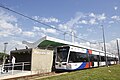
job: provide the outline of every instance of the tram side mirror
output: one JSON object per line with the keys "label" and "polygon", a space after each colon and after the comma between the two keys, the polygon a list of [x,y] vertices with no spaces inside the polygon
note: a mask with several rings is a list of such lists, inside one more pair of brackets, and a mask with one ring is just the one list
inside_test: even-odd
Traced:
{"label": "tram side mirror", "polygon": [[27,45],[26,47],[25,45],[26,49],[28,49]]}
{"label": "tram side mirror", "polygon": [[16,50],[17,50],[16,46],[15,49]]}

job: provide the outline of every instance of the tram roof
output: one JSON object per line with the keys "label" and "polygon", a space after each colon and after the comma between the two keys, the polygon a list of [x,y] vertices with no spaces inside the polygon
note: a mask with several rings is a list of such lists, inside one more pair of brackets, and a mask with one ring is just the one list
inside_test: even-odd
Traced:
{"label": "tram roof", "polygon": [[50,47],[54,48],[58,46],[62,46],[67,45],[79,47],[90,49],[97,51],[102,51],[100,50],[95,49],[85,46],[83,46],[79,44],[74,43],[67,41],[55,38],[47,36],[44,37],[33,43],[31,43],[25,42],[25,45],[26,43],[29,47],[33,48],[37,47],[42,48],[46,48]]}

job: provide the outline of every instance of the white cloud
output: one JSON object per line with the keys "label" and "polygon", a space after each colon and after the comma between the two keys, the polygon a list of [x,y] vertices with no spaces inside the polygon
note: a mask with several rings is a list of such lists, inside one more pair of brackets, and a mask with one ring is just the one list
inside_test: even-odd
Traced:
{"label": "white cloud", "polygon": [[23,36],[32,37],[36,36],[35,35],[35,33],[30,31],[24,31],[22,32]]}
{"label": "white cloud", "polygon": [[40,27],[34,26],[33,27],[33,31],[40,31]]}
{"label": "white cloud", "polygon": [[[106,43],[106,48],[107,52],[110,52],[116,54],[117,52],[116,44],[116,40],[112,40]],[[82,45],[94,48],[95,49],[102,50],[102,47],[104,50],[104,45],[105,44],[96,42],[96,44],[93,44],[89,42],[85,42],[83,43],[79,43]],[[118,37],[119,42],[120,44],[120,39]]]}
{"label": "white cloud", "polygon": [[116,42],[116,40],[111,40],[110,42],[106,44],[107,50],[108,52],[117,53]]}
{"label": "white cloud", "polygon": [[91,17],[95,17],[95,14],[94,13],[90,13],[89,16]]}
{"label": "white cloud", "polygon": [[76,13],[75,17],[73,18],[64,25],[68,26],[69,29],[70,27],[70,29],[76,26],[73,26],[77,24],[78,24],[80,19],[86,16],[82,13]]}
{"label": "white cloud", "polygon": [[21,33],[22,31],[22,29],[17,26],[17,24],[8,23],[5,21],[0,20],[0,36],[3,32],[5,34],[2,36],[6,35],[7,36],[12,35],[16,35]]}
{"label": "white cloud", "polygon": [[57,28],[53,25],[49,25],[53,28]]}
{"label": "white cloud", "polygon": [[33,16],[33,19],[38,20],[39,20],[40,17],[38,16]]}
{"label": "white cloud", "polygon": [[4,30],[9,29],[15,28],[14,27],[14,25],[10,23],[8,23],[8,22],[4,20],[0,20],[0,27],[2,30],[6,29]]}
{"label": "white cloud", "polygon": [[41,21],[44,22],[57,22],[55,23],[59,22],[59,20],[55,18],[51,17],[49,18],[41,18]]}
{"label": "white cloud", "polygon": [[58,27],[59,25],[59,29],[63,30],[67,30],[68,26],[67,28],[66,24],[59,24]]}
{"label": "white cloud", "polygon": [[39,29],[44,32],[45,34],[46,32],[46,28],[42,27]]}
{"label": "white cloud", "polygon": [[61,29],[64,31],[72,32],[70,31],[73,30],[76,32],[77,32],[76,28],[79,28],[77,27],[83,24],[87,25],[91,24],[89,25],[96,25],[105,20],[106,20],[107,17],[106,17],[105,13],[100,14],[90,13],[86,14],[78,12],[78,14],[77,12],[74,18],[72,18],[64,24],[60,24],[58,25],[60,30]]}
{"label": "white cloud", "polygon": [[43,17],[36,16],[32,17],[36,20],[37,20],[41,22],[44,22],[49,23],[53,22],[57,23],[61,21],[60,20],[56,18],[52,17],[47,18]]}
{"label": "white cloud", "polygon": [[97,16],[97,19],[101,21],[106,19],[106,17],[104,13],[102,13],[102,14]]}
{"label": "white cloud", "polygon": [[12,34],[5,31],[1,31],[0,33],[0,37],[8,37],[8,35],[12,35]]}
{"label": "white cloud", "polygon": [[111,18],[117,21],[120,21],[120,16],[115,16],[117,15],[111,17]]}
{"label": "white cloud", "polygon": [[36,38],[38,35],[39,37],[43,37],[47,34],[45,33],[46,29],[43,27],[33,26],[33,28],[32,32],[34,32]]}
{"label": "white cloud", "polygon": [[56,34],[57,33],[55,29],[49,28],[46,30],[49,34],[50,33]]}
{"label": "white cloud", "polygon": [[26,45],[21,43],[23,42],[22,41],[16,40],[10,40],[8,44],[8,51],[16,49],[15,48],[15,47],[19,49],[21,49],[25,48]]}
{"label": "white cloud", "polygon": [[95,21],[97,20],[93,18],[94,19],[90,19],[89,23],[92,25],[95,24],[99,24]]}
{"label": "white cloud", "polygon": [[82,20],[78,22],[81,24],[88,24],[88,22],[86,20]]}
{"label": "white cloud", "polygon": [[76,25],[76,28],[81,28],[81,29],[85,26],[77,25]]}
{"label": "white cloud", "polygon": [[64,24],[59,24],[58,26],[60,27],[58,28],[64,31],[69,32],[74,31],[76,34],[76,31],[77,33],[76,28],[78,28],[78,24],[81,24],[79,23],[83,24],[87,24],[88,23],[84,20],[80,20],[82,21],[79,20],[86,17],[86,15],[80,12],[78,12],[76,13],[74,18],[72,18]]}
{"label": "white cloud", "polygon": [[116,6],[115,5],[114,10],[117,10],[119,8]]}
{"label": "white cloud", "polygon": [[[76,29],[80,28],[84,28],[82,27],[78,27],[82,25],[83,27],[83,23],[85,25],[91,26],[92,25],[97,25],[102,21],[106,20],[107,17],[106,17],[105,13],[99,14],[90,13],[86,14],[78,12],[78,13],[75,14],[75,17],[70,19],[70,20],[63,24],[59,24],[58,27],[59,25],[59,29],[64,30],[62,31],[69,32],[74,31],[77,35],[81,33]],[[86,38],[88,35],[88,34],[84,34],[78,37]],[[92,29],[88,29],[87,31],[92,32]]]}
{"label": "white cloud", "polygon": [[[6,41],[5,42],[8,42],[6,50],[6,54],[7,52],[9,54],[11,50],[15,50],[15,48],[20,49],[21,49],[25,48],[26,45],[21,43],[23,42],[19,40],[12,40],[10,39]],[[0,45],[0,52],[3,52],[4,48],[4,42],[1,42],[0,43],[1,47]]]}
{"label": "white cloud", "polygon": [[109,21],[110,24],[113,24],[115,22],[113,21]]}
{"label": "white cloud", "polygon": [[20,34],[22,31],[22,29],[18,27],[17,23],[17,19],[13,16],[1,10],[0,11],[0,37],[7,37],[7,36]]}
{"label": "white cloud", "polygon": [[[88,37],[88,34],[83,34],[79,33],[78,36],[80,38],[84,39]],[[81,41],[85,42],[87,41],[83,40]],[[79,40],[80,40],[80,39],[79,38]]]}
{"label": "white cloud", "polygon": [[42,27],[41,30],[45,33],[57,34],[56,30],[51,28],[47,28],[47,29]]}
{"label": "white cloud", "polygon": [[0,20],[5,20],[7,22],[17,22],[16,16],[15,18],[14,16],[9,14],[2,10],[0,10]]}
{"label": "white cloud", "polygon": [[105,20],[107,17],[106,18],[105,13],[99,14],[90,13],[88,14],[90,18],[91,16],[92,18],[93,19],[97,19],[95,20],[101,21]]}
{"label": "white cloud", "polygon": [[[41,33],[46,34],[44,35],[48,34],[49,36],[49,32],[51,34],[58,34],[56,30],[56,29],[51,28],[47,28],[34,26],[33,29],[34,32],[38,34]],[[53,25],[53,27],[54,27],[54,26]]]}
{"label": "white cloud", "polygon": [[94,31],[90,28],[88,28],[87,30],[88,32],[92,32]]}

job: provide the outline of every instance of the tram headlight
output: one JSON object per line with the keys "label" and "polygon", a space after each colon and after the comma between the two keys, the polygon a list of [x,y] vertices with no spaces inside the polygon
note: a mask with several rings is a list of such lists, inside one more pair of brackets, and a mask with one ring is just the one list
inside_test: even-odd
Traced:
{"label": "tram headlight", "polygon": [[58,63],[55,63],[55,65],[58,65]]}
{"label": "tram headlight", "polygon": [[61,64],[64,65],[66,65],[66,63]]}

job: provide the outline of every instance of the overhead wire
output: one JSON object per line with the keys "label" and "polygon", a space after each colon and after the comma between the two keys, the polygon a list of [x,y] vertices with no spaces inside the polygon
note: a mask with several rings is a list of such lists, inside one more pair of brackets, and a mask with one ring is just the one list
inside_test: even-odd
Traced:
{"label": "overhead wire", "polygon": [[[47,24],[35,19],[23,14],[23,13],[18,12],[9,8],[5,6],[0,4],[0,7],[12,12],[22,16],[31,20],[39,23],[45,26],[58,30],[58,31],[66,33],[70,35],[71,36],[73,36],[70,31],[69,33],[64,31],[52,26]],[[89,41],[84,39],[80,38],[79,37],[74,35],[74,37],[84,41],[92,43],[92,42]]]}

